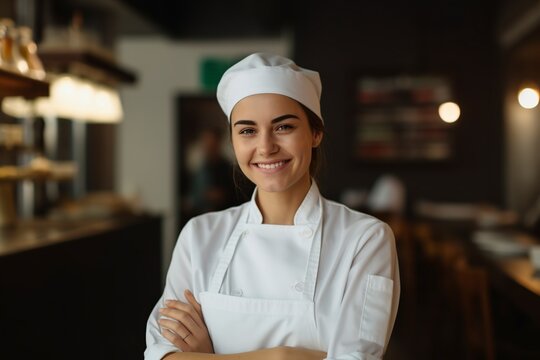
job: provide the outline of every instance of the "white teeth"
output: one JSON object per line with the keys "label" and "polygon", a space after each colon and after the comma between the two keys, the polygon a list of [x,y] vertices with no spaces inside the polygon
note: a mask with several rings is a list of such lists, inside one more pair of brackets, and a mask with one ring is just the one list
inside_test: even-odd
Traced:
{"label": "white teeth", "polygon": [[263,164],[259,163],[256,165],[260,168],[267,169],[273,169],[282,166],[285,162],[283,161],[281,161],[276,163],[270,164]]}

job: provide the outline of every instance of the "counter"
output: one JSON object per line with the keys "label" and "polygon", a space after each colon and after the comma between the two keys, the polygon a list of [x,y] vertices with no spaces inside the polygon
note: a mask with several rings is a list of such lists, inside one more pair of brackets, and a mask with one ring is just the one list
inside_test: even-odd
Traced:
{"label": "counter", "polygon": [[145,329],[147,317],[161,293],[160,257],[161,253],[161,217],[153,215],[142,215],[100,220],[92,220],[71,222],[49,221],[32,221],[20,222],[13,226],[0,228],[0,338],[1,358],[18,358],[65,359],[74,357],[87,359],[141,359],[145,346]]}

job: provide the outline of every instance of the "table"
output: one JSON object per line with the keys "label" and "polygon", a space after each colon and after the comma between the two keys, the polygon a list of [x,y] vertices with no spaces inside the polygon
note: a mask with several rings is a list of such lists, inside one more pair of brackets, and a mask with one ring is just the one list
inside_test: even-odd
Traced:
{"label": "table", "polygon": [[[435,234],[448,240],[457,241],[465,250],[467,256],[474,264],[484,266],[488,272],[491,287],[505,298],[511,301],[514,305],[533,319],[536,323],[540,325],[540,278],[534,276],[534,270],[527,254],[512,256],[497,256],[480,249],[473,241],[474,232],[480,230],[475,223],[467,221],[431,221],[427,221],[433,229]],[[540,244],[540,239],[520,229],[511,227],[493,231],[501,231],[511,234],[515,241],[528,245]]]}

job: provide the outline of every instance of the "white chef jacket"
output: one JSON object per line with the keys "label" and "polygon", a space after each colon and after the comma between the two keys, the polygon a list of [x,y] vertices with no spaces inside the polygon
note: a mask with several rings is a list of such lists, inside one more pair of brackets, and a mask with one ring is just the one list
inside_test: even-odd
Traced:
{"label": "white chef jacket", "polygon": [[[327,360],[380,359],[383,355],[391,333],[397,312],[400,288],[397,258],[393,234],[388,225],[368,215],[354,211],[341,204],[322,198],[315,181],[295,215],[294,224],[307,236],[304,224],[310,224],[322,205],[322,242],[314,300],[319,348],[327,352]],[[150,315],[147,325],[145,359],[161,359],[165,354],[180,350],[161,335],[159,323],[159,308],[165,307],[165,299],[178,299],[185,302],[184,289],[190,289],[200,303],[199,294],[208,290],[212,276],[228,240],[247,210],[249,224],[262,224],[262,215],[255,201],[256,189],[250,202],[223,211],[210,213],[191,219],[182,230],[174,250],[168,273],[164,292]],[[234,260],[221,290],[224,295],[243,296],[247,293],[250,297],[269,296],[268,291],[260,286],[261,282],[256,273],[246,268],[242,271],[242,258],[247,258],[239,243]],[[281,276],[266,277],[265,281],[276,281],[268,287],[287,287],[293,290],[287,298],[294,297],[294,289],[299,287],[289,283],[295,276],[285,279]],[[305,258],[301,256],[289,256],[288,261],[297,258],[301,265]],[[249,280],[249,275],[253,276],[251,286]],[[300,252],[303,247],[296,247]]]}

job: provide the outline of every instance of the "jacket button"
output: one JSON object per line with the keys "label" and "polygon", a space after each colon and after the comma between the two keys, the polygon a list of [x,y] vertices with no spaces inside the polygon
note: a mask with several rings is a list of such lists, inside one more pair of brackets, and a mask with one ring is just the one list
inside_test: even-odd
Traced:
{"label": "jacket button", "polygon": [[238,290],[233,290],[231,294],[232,296],[236,296],[241,297],[243,295],[243,291],[240,289],[236,289]]}
{"label": "jacket button", "polygon": [[298,292],[303,292],[304,290],[304,282],[298,282],[294,285],[294,289]]}
{"label": "jacket button", "polygon": [[313,230],[311,228],[307,227],[301,231],[300,234],[302,236],[308,238],[306,237],[311,237],[313,234]]}

